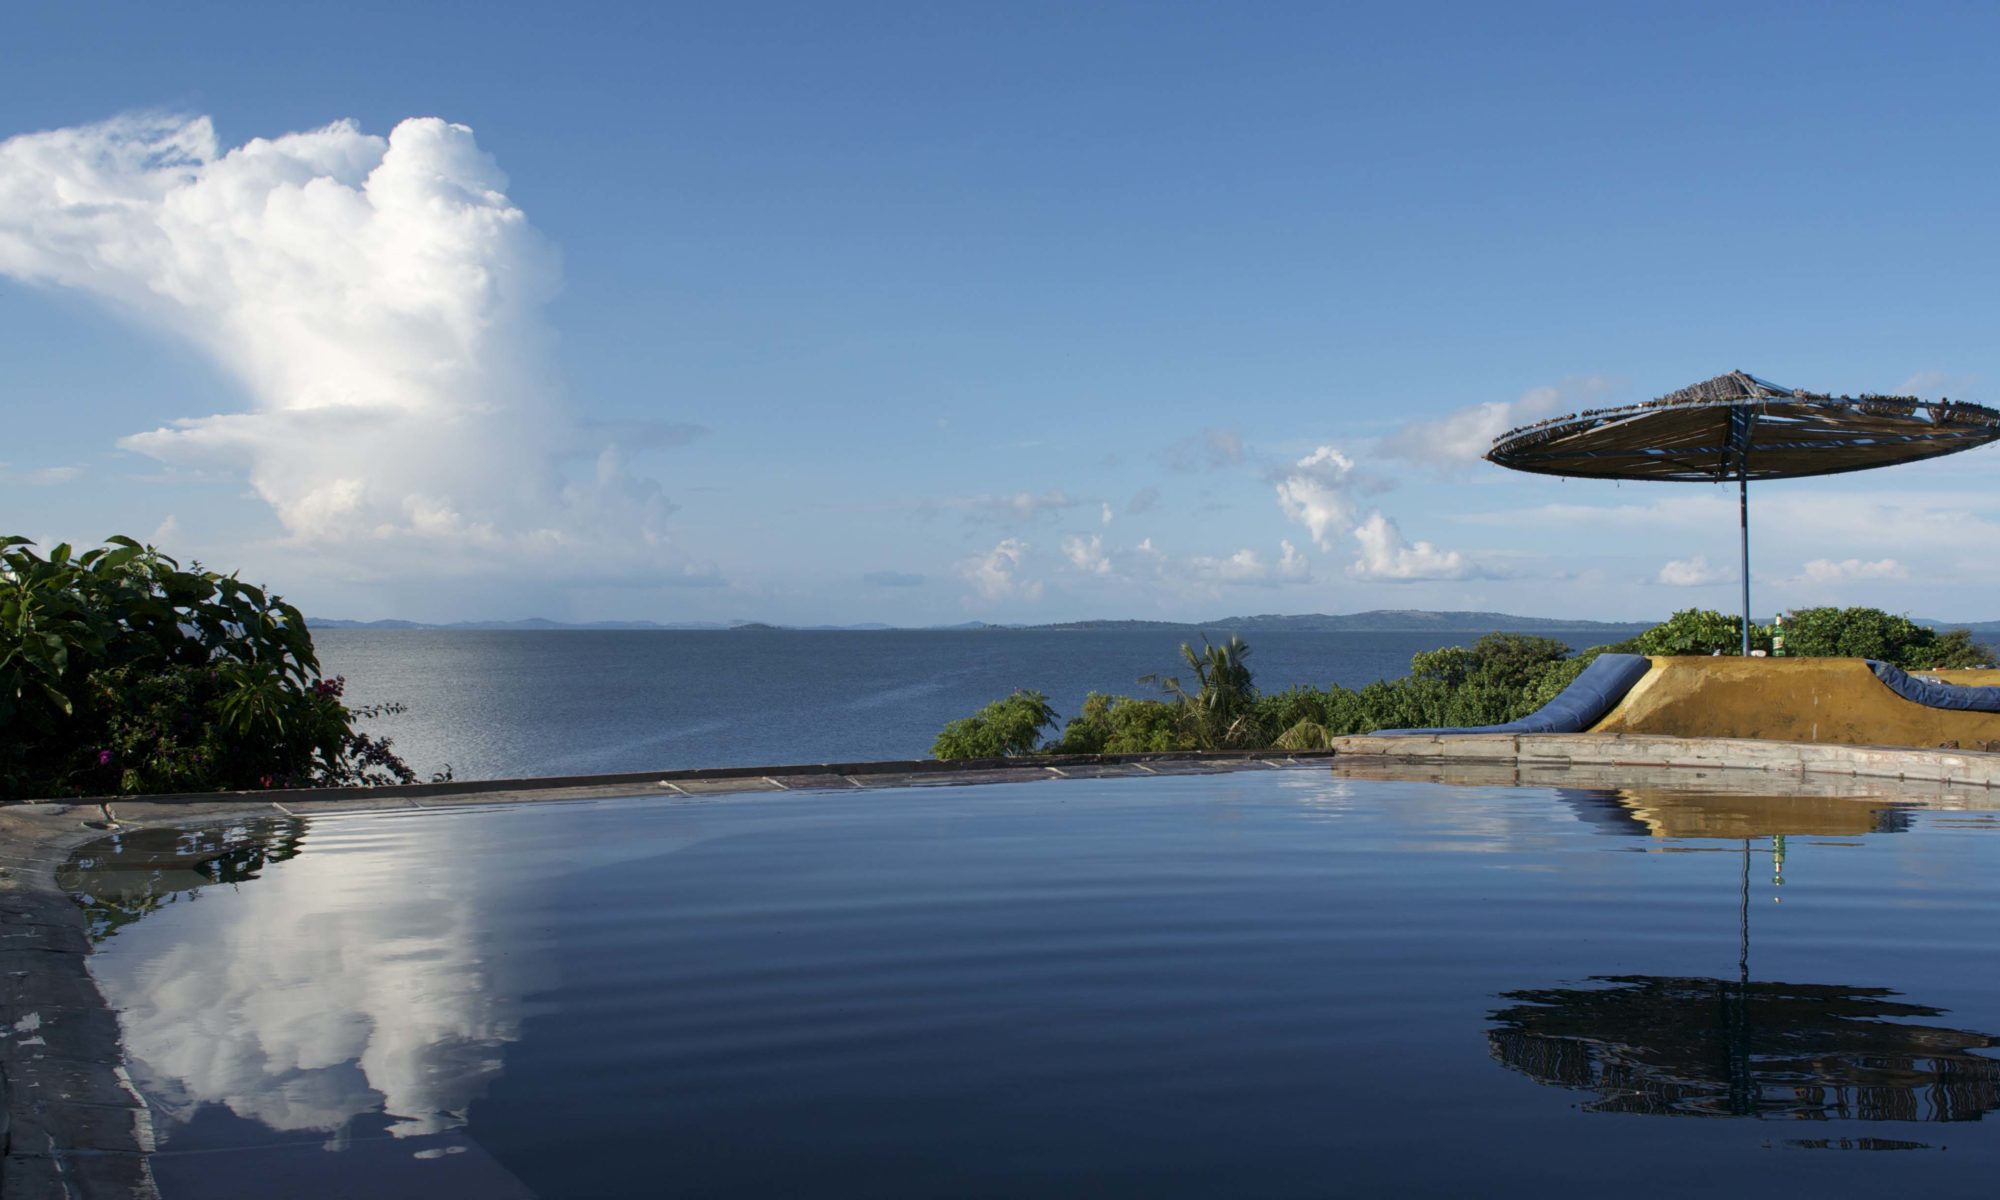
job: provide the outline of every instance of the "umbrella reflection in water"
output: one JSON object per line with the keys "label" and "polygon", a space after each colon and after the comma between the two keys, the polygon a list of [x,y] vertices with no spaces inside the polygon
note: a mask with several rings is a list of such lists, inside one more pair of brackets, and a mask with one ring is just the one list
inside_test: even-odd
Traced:
{"label": "umbrella reflection in water", "polygon": [[[1498,1062],[1543,1084],[1597,1093],[1584,1111],[1677,1116],[1920,1122],[1972,1121],[2000,1108],[2000,1061],[1986,1055],[2000,1040],[1984,1032],[1916,1022],[1945,1015],[1944,1010],[1909,1002],[1889,988],[1751,980],[1749,969],[1750,836],[1770,836],[1779,863],[1785,834],[1848,835],[1903,830],[1905,813],[1848,799],[1821,806],[1774,799],[1617,790],[1589,793],[1578,789],[1564,795],[1581,817],[1610,831],[1604,818],[1622,812],[1632,833],[1683,838],[1742,837],[1739,978],[1631,975],[1591,977],[1584,986],[1514,990],[1499,997],[1512,1003],[1489,1014],[1488,1050]],[[1862,1139],[1867,1148],[1913,1148],[1918,1144]]]}

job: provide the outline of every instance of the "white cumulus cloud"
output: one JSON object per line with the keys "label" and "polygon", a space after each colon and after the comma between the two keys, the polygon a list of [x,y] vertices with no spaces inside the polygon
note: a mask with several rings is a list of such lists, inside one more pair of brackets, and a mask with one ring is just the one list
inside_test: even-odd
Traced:
{"label": "white cumulus cloud", "polygon": [[1817,559],[1803,563],[1802,578],[1807,583],[1827,584],[1859,580],[1890,579],[1906,579],[1910,573],[1902,563],[1892,557],[1869,562],[1852,558],[1843,560]]}
{"label": "white cumulus cloud", "polygon": [[293,542],[313,549],[367,547],[371,560],[400,545],[430,564],[609,559],[641,565],[665,548],[661,525],[672,506],[609,451],[580,473],[562,467],[586,439],[565,412],[543,308],[559,284],[558,257],[506,194],[507,180],[466,127],[430,117],[403,121],[384,139],[348,121],[224,149],[206,117],[128,116],[93,125],[22,135],[0,143],[0,275],[92,295],[127,317],[194,344],[242,386],[247,408],[182,418],[119,443],[176,468],[239,473],[272,508]]}
{"label": "white cumulus cloud", "polygon": [[1704,556],[1697,555],[1690,558],[1670,561],[1661,567],[1657,577],[1659,583],[1670,586],[1689,587],[1712,585],[1736,579],[1734,573],[1709,563]]}
{"label": "white cumulus cloud", "polygon": [[1042,592],[1042,583],[1024,578],[1022,573],[1030,546],[1019,538],[1009,537],[1001,540],[989,551],[966,560],[960,564],[960,574],[971,583],[983,599],[996,600],[1017,597],[1031,601],[1039,598]]}
{"label": "white cumulus cloud", "polygon": [[1353,531],[1359,547],[1357,557],[1347,572],[1354,578],[1373,581],[1400,582],[1466,579],[1478,573],[1473,565],[1458,551],[1441,551],[1427,541],[1406,542],[1395,522],[1377,510]]}
{"label": "white cumulus cloud", "polygon": [[1323,445],[1279,473],[1274,483],[1280,507],[1286,517],[1305,526],[1316,545],[1328,550],[1338,532],[1352,523],[1357,508],[1353,497],[1355,462],[1335,446]]}
{"label": "white cumulus cloud", "polygon": [[1090,574],[1109,575],[1112,571],[1112,565],[1105,549],[1102,535],[1093,535],[1088,538],[1073,536],[1066,538],[1062,544],[1063,552],[1076,569]]}
{"label": "white cumulus cloud", "polygon": [[1252,548],[1244,548],[1225,558],[1195,556],[1187,560],[1184,570],[1196,581],[1245,585],[1270,586],[1304,582],[1310,579],[1308,559],[1288,540],[1281,540],[1279,558],[1268,560]]}
{"label": "white cumulus cloud", "polygon": [[1566,380],[1556,386],[1534,387],[1512,401],[1486,402],[1459,409],[1440,418],[1408,423],[1384,440],[1379,451],[1384,455],[1447,471],[1463,468],[1480,460],[1497,437],[1513,428],[1570,409],[1584,408],[1613,391],[1612,382],[1595,376]]}

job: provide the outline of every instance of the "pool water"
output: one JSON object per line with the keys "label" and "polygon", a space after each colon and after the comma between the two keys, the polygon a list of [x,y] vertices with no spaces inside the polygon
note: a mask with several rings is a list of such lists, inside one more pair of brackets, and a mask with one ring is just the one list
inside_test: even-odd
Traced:
{"label": "pool water", "polygon": [[397,811],[124,836],[85,849],[66,875],[100,938],[92,964],[157,1127],[156,1174],[165,1196],[1262,1196],[1754,1192],[1984,1194],[2000,1160],[2000,814],[1870,801],[1350,780],[1318,768],[1220,775]]}

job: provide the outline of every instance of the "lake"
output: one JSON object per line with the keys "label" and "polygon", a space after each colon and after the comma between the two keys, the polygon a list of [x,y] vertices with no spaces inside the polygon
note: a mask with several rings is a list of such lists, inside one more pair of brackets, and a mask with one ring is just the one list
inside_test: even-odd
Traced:
{"label": "lake", "polygon": [[[1137,678],[1151,672],[1187,674],[1177,649],[1188,636],[1173,632],[1024,631],[385,631],[333,629],[314,632],[326,673],[347,677],[349,703],[403,702],[409,711],[367,723],[363,729],[393,737],[397,749],[424,778],[448,764],[459,779],[927,757],[940,727],[1018,689],[1041,690],[1065,719],[1076,714],[1089,690],[1153,695]],[[1262,633],[1248,639],[1256,682],[1265,692],[1295,685],[1352,687],[1405,675],[1414,652],[1471,643],[1478,634],[1421,633]],[[1608,640],[1604,631],[1547,631],[1577,649]]]}

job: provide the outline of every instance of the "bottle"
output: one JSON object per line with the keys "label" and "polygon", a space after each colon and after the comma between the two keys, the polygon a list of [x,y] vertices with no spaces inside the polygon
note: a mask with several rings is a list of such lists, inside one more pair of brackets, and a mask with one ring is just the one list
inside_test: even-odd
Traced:
{"label": "bottle", "polygon": [[1784,616],[1782,612],[1776,615],[1773,630],[1771,657],[1786,657],[1785,639]]}

